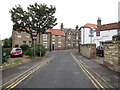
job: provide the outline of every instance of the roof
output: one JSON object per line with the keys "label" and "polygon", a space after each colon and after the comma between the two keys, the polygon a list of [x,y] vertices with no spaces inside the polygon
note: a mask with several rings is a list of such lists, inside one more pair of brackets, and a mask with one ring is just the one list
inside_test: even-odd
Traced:
{"label": "roof", "polygon": [[63,36],[65,35],[63,31],[60,29],[50,29],[46,32],[51,32],[53,36],[54,35],[58,35]]}
{"label": "roof", "polygon": [[65,28],[63,30],[64,33],[67,33],[69,30],[74,34],[79,31],[75,30],[77,29]]}
{"label": "roof", "polygon": [[116,22],[116,23],[105,24],[98,27],[96,31],[108,30],[119,29],[120,29],[120,22]]}
{"label": "roof", "polygon": [[95,24],[86,24],[85,27],[97,28],[97,25]]}

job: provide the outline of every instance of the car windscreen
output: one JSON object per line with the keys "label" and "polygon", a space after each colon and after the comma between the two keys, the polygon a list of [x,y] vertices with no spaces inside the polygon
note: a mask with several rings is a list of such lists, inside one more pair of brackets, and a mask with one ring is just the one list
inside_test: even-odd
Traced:
{"label": "car windscreen", "polygon": [[16,51],[21,51],[21,49],[16,49]]}
{"label": "car windscreen", "polygon": [[21,49],[17,48],[13,48],[12,51],[21,51]]}

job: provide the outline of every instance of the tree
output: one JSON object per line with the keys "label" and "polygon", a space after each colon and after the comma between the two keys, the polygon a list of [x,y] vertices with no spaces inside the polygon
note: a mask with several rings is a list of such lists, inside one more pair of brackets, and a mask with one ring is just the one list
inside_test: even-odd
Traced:
{"label": "tree", "polygon": [[4,40],[4,44],[3,47],[6,48],[11,48],[12,46],[12,38],[11,37],[9,38]]}
{"label": "tree", "polygon": [[34,30],[38,33],[36,34],[39,34],[39,44],[40,42],[40,33],[45,33],[46,31],[47,30],[54,27],[57,23],[56,22],[57,19],[55,18],[54,14],[56,10],[56,8],[51,5],[49,8],[46,4],[39,4],[35,3],[34,5],[30,5],[27,7],[27,11],[24,11],[22,7],[20,5],[18,6],[13,7],[10,11],[11,15],[11,19],[13,22],[13,30],[18,30],[25,31],[31,34],[31,37],[33,41],[32,34],[32,30]]}

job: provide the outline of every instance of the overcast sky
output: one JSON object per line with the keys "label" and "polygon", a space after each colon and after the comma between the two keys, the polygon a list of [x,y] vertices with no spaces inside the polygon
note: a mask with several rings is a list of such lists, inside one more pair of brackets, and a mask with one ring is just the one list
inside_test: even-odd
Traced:
{"label": "overcast sky", "polygon": [[40,3],[44,3],[48,5],[52,5],[56,7],[57,10],[55,16],[56,16],[58,25],[57,24],[54,28],[58,29],[60,28],[60,24],[63,23],[65,28],[75,28],[76,25],[80,26],[78,27],[85,25],[87,23],[91,23],[96,24],[98,16],[99,18],[100,16],[102,20],[102,24],[104,24],[118,22],[118,3],[120,0],[1,0],[0,5],[0,38],[3,39],[10,37],[12,34],[12,23],[9,11],[10,11],[10,9],[16,5],[20,4],[24,9],[30,4],[34,4],[35,2]]}

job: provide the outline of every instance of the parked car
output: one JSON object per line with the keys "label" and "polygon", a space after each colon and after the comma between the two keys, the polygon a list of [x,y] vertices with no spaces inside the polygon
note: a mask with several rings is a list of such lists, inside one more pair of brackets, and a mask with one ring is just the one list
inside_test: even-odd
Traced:
{"label": "parked car", "polygon": [[96,49],[96,54],[99,56],[104,57],[104,47],[102,46],[98,46]]}
{"label": "parked car", "polygon": [[10,53],[11,58],[12,57],[14,57],[18,56],[23,57],[23,52],[21,48],[13,48]]}

